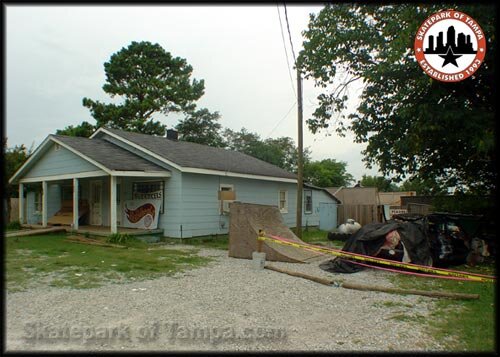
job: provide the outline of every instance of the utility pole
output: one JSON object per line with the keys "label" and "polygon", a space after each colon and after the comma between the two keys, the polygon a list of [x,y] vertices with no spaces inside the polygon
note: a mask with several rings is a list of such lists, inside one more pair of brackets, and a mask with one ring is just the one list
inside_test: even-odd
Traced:
{"label": "utility pole", "polygon": [[297,79],[298,111],[298,162],[297,195],[296,218],[296,235],[300,238],[302,238],[302,222],[303,188],[303,128],[302,87],[302,81],[299,67],[297,69]]}

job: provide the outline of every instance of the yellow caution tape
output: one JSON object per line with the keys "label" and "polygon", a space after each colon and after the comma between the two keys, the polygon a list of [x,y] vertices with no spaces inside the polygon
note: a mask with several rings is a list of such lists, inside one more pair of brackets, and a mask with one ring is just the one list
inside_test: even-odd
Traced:
{"label": "yellow caution tape", "polygon": [[411,264],[374,257],[353,253],[307,244],[302,244],[284,240],[262,236],[258,236],[257,240],[274,242],[274,243],[291,246],[297,248],[310,250],[332,255],[347,259],[351,259],[382,264],[395,267],[403,268],[446,276],[461,278],[474,281],[483,282],[496,282],[496,277],[492,276],[480,275],[464,272],[430,267]]}

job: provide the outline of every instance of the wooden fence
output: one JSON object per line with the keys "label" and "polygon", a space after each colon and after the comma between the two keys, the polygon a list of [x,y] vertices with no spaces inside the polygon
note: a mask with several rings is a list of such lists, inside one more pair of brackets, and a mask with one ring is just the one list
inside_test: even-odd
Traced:
{"label": "wooden fence", "polygon": [[412,203],[408,203],[407,205],[408,213],[415,213],[425,215],[432,213],[432,206],[428,204]]}
{"label": "wooden fence", "polygon": [[[19,219],[19,199],[17,198],[10,198],[10,213],[9,222],[18,221]],[[25,212],[26,210],[26,200],[25,202]]]}
{"label": "wooden fence", "polygon": [[353,219],[362,225],[375,222],[383,222],[382,215],[382,208],[376,205],[338,205],[337,215],[338,221],[337,219],[338,224],[344,223],[349,219]]}

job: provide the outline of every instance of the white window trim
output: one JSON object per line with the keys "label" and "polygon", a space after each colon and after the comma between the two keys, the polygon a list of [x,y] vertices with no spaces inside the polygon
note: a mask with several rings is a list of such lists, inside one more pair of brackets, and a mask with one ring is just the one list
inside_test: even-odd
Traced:
{"label": "white window trim", "polygon": [[[313,212],[313,194],[312,190],[308,189],[304,190],[304,214],[312,214]],[[311,202],[311,209],[309,210],[310,211],[306,210],[306,196],[305,192],[310,192]]]}
{"label": "white window trim", "polygon": [[[278,207],[281,213],[288,213],[288,190],[279,190],[278,193]],[[285,203],[284,208],[281,208],[281,192],[284,192],[285,194]]]}

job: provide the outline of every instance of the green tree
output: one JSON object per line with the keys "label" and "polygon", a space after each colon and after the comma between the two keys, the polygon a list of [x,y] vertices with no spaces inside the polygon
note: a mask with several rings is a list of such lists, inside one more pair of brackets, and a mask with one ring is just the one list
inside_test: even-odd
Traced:
{"label": "green tree", "polygon": [[[369,168],[376,162],[385,176],[392,175],[399,181],[406,176],[418,175],[423,180],[442,180],[446,186],[465,185],[471,190],[485,193],[496,188],[495,148],[495,69],[496,63],[495,6],[484,4],[418,4],[414,3],[393,5],[351,4],[327,5],[318,15],[311,14],[308,28],[304,33],[305,40],[298,60],[299,66],[307,78],[312,78],[317,86],[324,89],[318,97],[319,104],[312,117],[306,122],[313,133],[332,124],[341,134],[351,129],[357,143],[367,143],[364,160]],[[416,61],[413,48],[417,29],[428,16],[444,8],[453,8],[471,15],[482,26],[487,42],[487,53],[481,68],[472,76],[460,82],[448,83],[433,80],[424,73]],[[348,90],[355,81],[362,82],[363,88],[359,105],[355,111],[347,112]]]}
{"label": "green tree", "polygon": [[113,98],[117,96],[123,99],[122,104],[107,104],[87,98],[83,98],[83,105],[90,109],[91,115],[97,120],[96,127],[104,126],[155,135],[164,135],[166,126],[152,117],[156,114],[162,114],[166,115],[172,112],[186,112],[194,110],[196,101],[204,94],[204,80],[191,80],[192,68],[183,58],[173,56],[159,45],[144,41],[142,42],[132,42],[127,48],[123,48],[111,56],[110,60],[104,64],[106,83],[102,86],[103,90]]}
{"label": "green tree", "polygon": [[[5,196],[4,196],[7,200],[11,197],[18,197],[18,188],[15,186],[8,183],[9,180],[15,173],[26,161],[29,158],[33,151],[33,146],[27,149],[24,144],[15,146],[11,148],[7,148],[7,139],[3,139],[4,163],[4,184]],[[7,215],[7,223],[10,218],[10,204],[8,204]]]}
{"label": "green tree", "polygon": [[447,195],[447,189],[440,183],[433,180],[423,180],[418,177],[414,177],[406,180],[401,184],[400,189],[402,191],[415,191],[419,195]]}
{"label": "green tree", "polygon": [[[298,152],[293,139],[288,137],[272,138],[262,140],[258,134],[250,132],[243,127],[240,131],[234,131],[230,129],[225,129],[223,135],[228,149],[238,151],[275,165],[290,172],[297,172]],[[310,156],[310,150],[306,148],[304,151],[304,162],[308,161]]]}
{"label": "green tree", "polygon": [[393,183],[392,182],[391,180],[382,176],[377,176],[363,175],[362,178],[361,182],[361,186],[366,187],[377,187],[378,191],[381,192],[390,192],[399,191],[399,187]]}
{"label": "green tree", "polygon": [[224,147],[224,140],[221,133],[222,126],[216,121],[220,120],[220,114],[217,112],[211,113],[208,109],[204,108],[187,114],[186,118],[178,123],[175,128],[179,133],[180,135],[179,139],[185,141],[193,142],[215,147]]}
{"label": "green tree", "polygon": [[[278,138],[269,138],[264,141],[264,149],[261,156],[265,158],[265,155],[270,156],[268,160],[265,160],[278,166],[290,172],[297,173],[298,157],[298,149],[293,139],[289,137],[280,137]],[[310,160],[310,150],[306,147],[303,152],[304,164]],[[272,153],[272,156],[268,155]]]}
{"label": "green tree", "polygon": [[72,125],[65,127],[67,128],[57,130],[56,133],[58,135],[63,135],[81,137],[90,137],[96,129],[93,125],[85,121],[80,124],[76,126],[72,126]]}
{"label": "green tree", "polygon": [[332,187],[349,186],[354,180],[353,176],[346,171],[347,163],[333,159],[325,159],[318,161],[309,161],[304,164],[304,181],[320,187]]}
{"label": "green tree", "polygon": [[226,146],[228,149],[245,153],[251,155],[258,151],[258,147],[261,142],[260,136],[256,133],[249,132],[246,128],[243,128],[239,131],[234,131],[228,128],[223,131],[223,136],[226,142]]}

